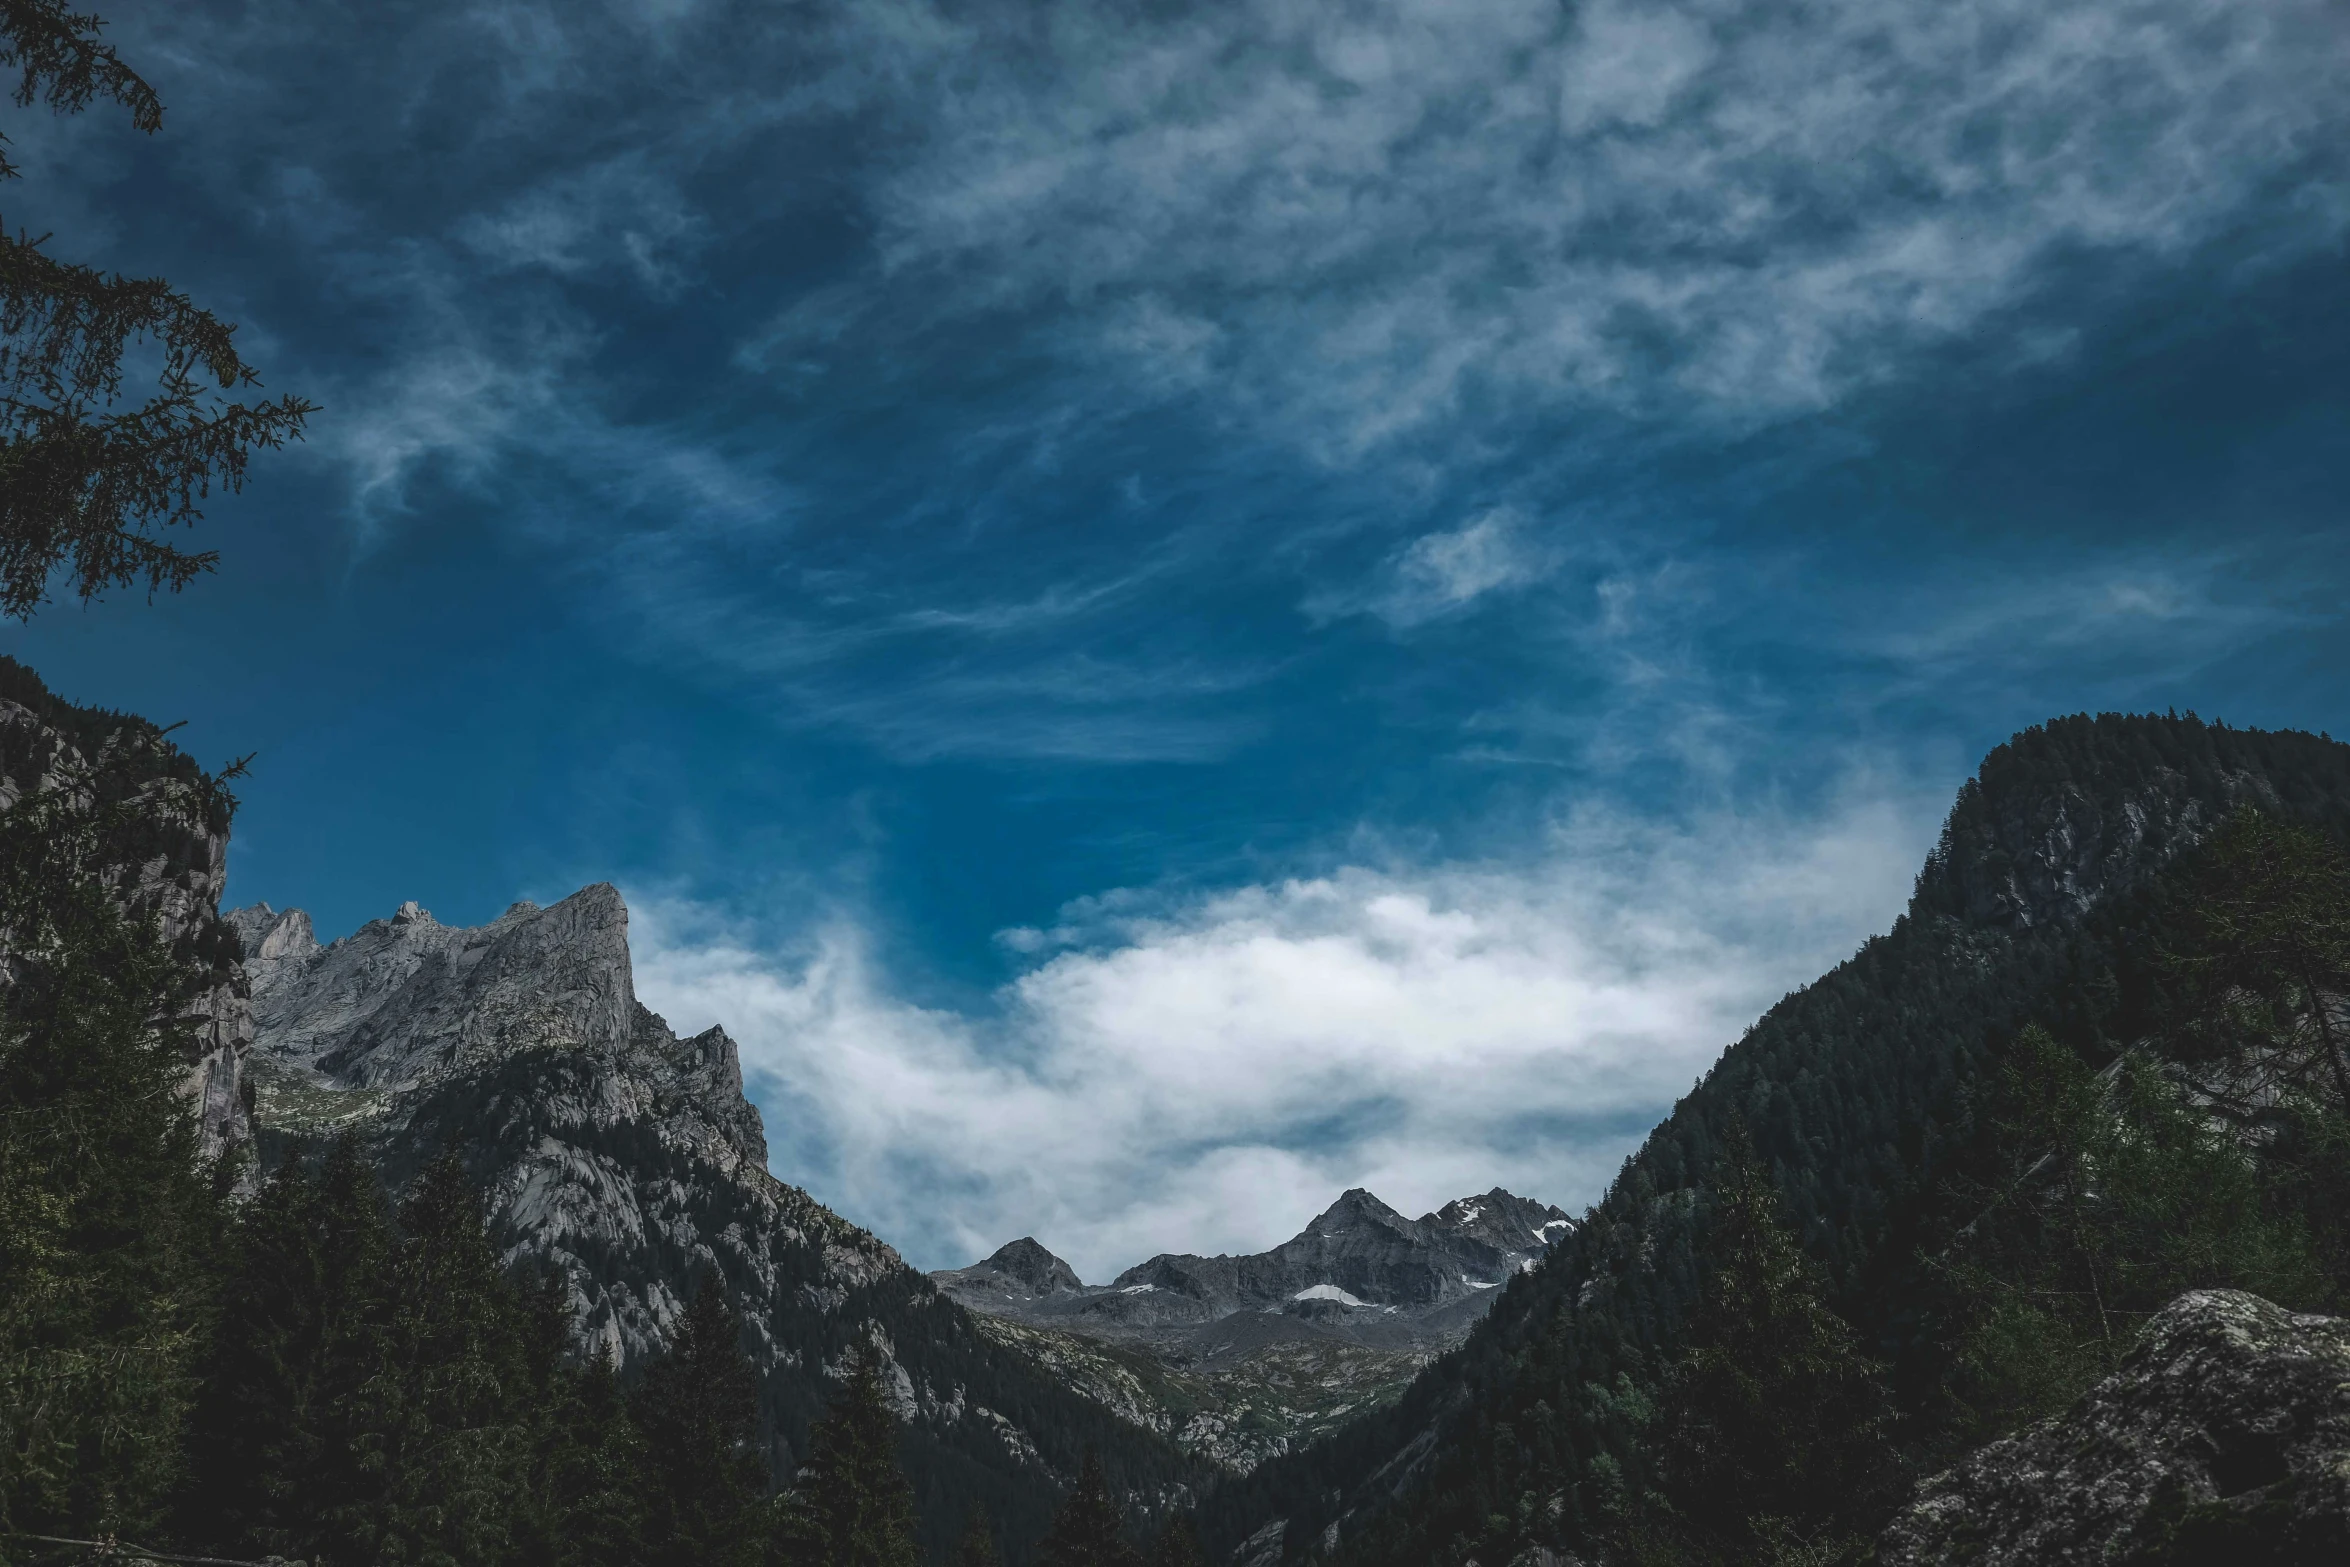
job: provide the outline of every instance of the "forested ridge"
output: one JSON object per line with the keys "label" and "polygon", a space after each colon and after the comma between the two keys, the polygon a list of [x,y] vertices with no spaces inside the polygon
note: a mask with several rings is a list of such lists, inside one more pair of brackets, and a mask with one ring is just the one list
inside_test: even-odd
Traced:
{"label": "forested ridge", "polygon": [[[2341,844],[2350,839],[2350,748],[2317,735],[2238,730],[2184,716],[2071,717],[2025,732],[1992,753],[1960,794],[1903,918],[1837,968],[1769,1010],[1656,1129],[1577,1232],[1506,1293],[1467,1344],[1425,1372],[1398,1406],[1222,1489],[1205,1510],[1211,1544],[1227,1549],[1271,1519],[1286,1520],[1281,1554],[1377,1563],[1502,1562],[1534,1545],[1634,1559],[1771,1559],[1761,1546],[1660,1545],[1676,1528],[1674,1467],[1705,1297],[1738,1247],[1720,1231],[1742,1146],[1768,1180],[1763,1227],[1781,1226],[1796,1248],[1789,1260],[1886,1397],[1886,1439],[1913,1473],[2070,1395],[2168,1288],[2264,1283],[2297,1310],[2338,1306],[2346,1279],[2337,1221],[2342,1100],[2321,1070],[2266,1110],[2256,1161],[2208,1141],[2177,1077],[2273,1037],[2288,1003],[2210,1023],[2214,996],[2250,993],[2218,975],[2234,939],[2212,910],[2299,884],[2275,867],[2316,864],[2287,924],[2342,918]],[[2041,1281],[2058,1246],[2037,1185],[2016,1198],[2017,1172],[2122,1126],[2106,1150],[2169,1149],[2091,1215],[2130,1262],[2098,1351],[2067,1356],[2070,1332],[2018,1315],[2028,1298],[2067,1304],[2083,1293]],[[1879,1476],[1877,1492],[1819,1530],[1872,1528],[1900,1492],[1899,1479]],[[2046,1365],[2020,1367],[2035,1334],[2048,1341]],[[2073,1106],[2072,1122],[2050,1121],[2050,1103]]]}

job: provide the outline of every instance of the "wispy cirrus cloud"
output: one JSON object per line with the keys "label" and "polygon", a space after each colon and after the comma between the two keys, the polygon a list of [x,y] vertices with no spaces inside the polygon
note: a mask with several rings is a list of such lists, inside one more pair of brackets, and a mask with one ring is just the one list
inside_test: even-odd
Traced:
{"label": "wispy cirrus cloud", "polygon": [[868,8],[876,50],[929,96],[906,116],[913,133],[867,188],[887,276],[958,281],[940,307],[1045,309],[1103,321],[1095,348],[1189,382],[1207,365],[1254,410],[1297,417],[1335,455],[1520,400],[1744,421],[1818,408],[1897,372],[1913,352],[2035,301],[2065,258],[2100,251],[2113,263],[2159,265],[2247,223],[2284,249],[2331,242],[2342,204],[2278,200],[2281,190],[2339,188],[2345,110],[2331,84],[2350,60],[2350,42],[2321,3],[1793,4],[1772,0],[1559,6],[1545,0],[1264,4],[1192,9],[978,8],[943,28],[921,4]]}
{"label": "wispy cirrus cloud", "polygon": [[[428,235],[481,270],[542,269],[560,284],[612,267],[671,299],[701,264],[738,277],[821,168],[823,200],[867,237],[766,322],[737,329],[742,361],[801,373],[913,356],[944,328],[999,318],[1126,403],[1202,392],[1261,430],[1347,462],[1436,432],[1599,410],[1732,427],[1817,409],[1901,374],[1921,350],[1986,327],[2025,355],[2096,315],[2131,271],[2179,265],[2221,237],[2277,255],[2332,243],[2350,220],[2341,79],[2350,45],[2324,0],[1838,3],[1834,0],[1457,0],[1102,8],[874,0],[778,17],[750,6],[468,7],[345,32],[284,7],[260,7],[234,35],[176,29],[183,48],[357,48],[394,69],[369,92],[292,104],[261,147],[334,190],[360,231]],[[477,77],[495,88],[410,177],[380,183],[383,126],[426,127],[427,105]],[[2054,292],[2067,262],[2096,255],[2115,284],[2096,295]],[[692,113],[666,112],[641,81],[700,83]]]}

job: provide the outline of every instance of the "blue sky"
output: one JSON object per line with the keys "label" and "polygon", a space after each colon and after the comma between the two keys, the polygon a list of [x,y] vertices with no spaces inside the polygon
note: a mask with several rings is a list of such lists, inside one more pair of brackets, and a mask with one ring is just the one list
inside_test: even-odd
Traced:
{"label": "blue sky", "polygon": [[170,108],[152,141],[103,114],[6,119],[25,173],[0,210],[71,256],[168,276],[232,320],[269,383],[324,404],[307,447],[266,461],[202,526],[222,570],[175,600],[53,606],[4,639],[67,694],[173,720],[202,757],[258,752],[232,854],[232,898],[307,907],[331,936],[414,897],[452,923],[610,879],[629,894],[644,994],[682,1025],[722,1021],[741,1038],[783,1173],[935,1267],[1032,1231],[1094,1278],[1156,1250],[1261,1247],[1358,1182],[1413,1211],[1496,1182],[1574,1207],[1755,1012],[1892,920],[1956,782],[2007,733],[2061,711],[2181,707],[2247,724],[2350,728],[2342,604],[2350,465],[2350,26],[2322,0],[1824,4],[1262,0],[1214,7],[957,3],[121,4],[111,31]]}

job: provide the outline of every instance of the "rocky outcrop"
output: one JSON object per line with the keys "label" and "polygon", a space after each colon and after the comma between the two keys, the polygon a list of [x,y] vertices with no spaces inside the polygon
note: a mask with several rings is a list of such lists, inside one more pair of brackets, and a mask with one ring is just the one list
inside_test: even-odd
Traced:
{"label": "rocky outcrop", "polygon": [[181,1089],[200,1119],[200,1151],[209,1158],[250,1135],[244,1065],[254,1032],[245,978],[236,963],[236,940],[222,925],[218,905],[225,886],[229,804],[215,782],[144,720],[63,702],[12,659],[0,659],[0,760],[0,811],[46,807],[61,814],[50,828],[60,838],[87,833],[80,871],[106,888],[127,915],[150,922],[180,961],[183,975],[173,1008],[161,1021],[176,1027],[184,1042],[186,1072]]}
{"label": "rocky outcrop", "polygon": [[1955,1469],[1926,1481],[1883,1539],[1879,1559],[1887,1567],[2051,1567],[2055,1564],[2324,1563],[2350,1562],[2350,1321],[2295,1314],[2241,1291],[2201,1291],[2180,1297],[2156,1317],[2123,1367],[2063,1415],[1979,1451]]}
{"label": "rocky outcrop", "polygon": [[[745,1094],[735,1045],[719,1028],[683,1041],[634,998],[625,905],[615,888],[597,884],[547,908],[520,902],[481,928],[445,927],[414,902],[323,948],[300,910],[238,909],[228,919],[246,945],[256,1031],[256,1104],[273,1139],[357,1130],[397,1179],[444,1145],[461,1148],[490,1194],[492,1222],[513,1260],[544,1259],[566,1277],[579,1330],[624,1369],[657,1349],[701,1269],[748,1281],[751,1301],[770,1302],[780,1289],[777,1248],[812,1254],[800,1293],[819,1302],[903,1269],[894,1251],[767,1174],[764,1130]],[[788,1351],[769,1343],[762,1351],[770,1367]]]}
{"label": "rocky outcrop", "polygon": [[[626,909],[616,889],[598,884],[546,909],[520,902],[485,927],[445,927],[413,901],[327,948],[318,945],[302,910],[239,909],[228,918],[245,941],[258,1037],[256,1064],[262,1120],[275,1138],[356,1129],[398,1174],[450,1142],[464,1151],[490,1190],[492,1221],[512,1253],[554,1261],[569,1280],[578,1327],[624,1367],[657,1348],[697,1267],[753,1270],[777,1242],[818,1249],[827,1265],[809,1289],[865,1282],[897,1265],[896,1254],[766,1175],[764,1135],[743,1093],[735,1047],[720,1029],[683,1041],[635,1001],[626,937]],[[752,1224],[703,1228],[694,1209],[719,1191],[751,1206]],[[664,1182],[609,1145],[633,1136],[683,1166]]]}

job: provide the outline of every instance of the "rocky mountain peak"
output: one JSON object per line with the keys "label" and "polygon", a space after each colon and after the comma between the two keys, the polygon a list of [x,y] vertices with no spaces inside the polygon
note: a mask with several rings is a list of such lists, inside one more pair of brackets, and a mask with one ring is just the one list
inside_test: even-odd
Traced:
{"label": "rocky mountain peak", "polygon": [[931,1276],[942,1288],[959,1299],[968,1296],[991,1300],[1027,1302],[1085,1289],[1073,1268],[1031,1237],[1023,1237],[1004,1246],[982,1261],[960,1270],[948,1270]]}
{"label": "rocky mountain peak", "polygon": [[1404,1231],[1410,1229],[1411,1221],[1364,1188],[1353,1188],[1346,1191],[1314,1220],[1298,1239],[1303,1239],[1305,1234],[1334,1234],[1367,1226],[1390,1230]]}
{"label": "rocky mountain peak", "polygon": [[283,958],[308,956],[319,948],[309,914],[297,908],[280,913],[264,901],[223,915],[223,921],[236,933],[247,962],[274,964]]}
{"label": "rocky mountain peak", "polygon": [[1457,1199],[1422,1219],[1423,1224],[1450,1228],[1510,1252],[1540,1253],[1572,1231],[1576,1222],[1559,1208],[1515,1195],[1498,1186],[1481,1196]]}
{"label": "rocky mountain peak", "polygon": [[[484,1191],[491,1232],[506,1261],[550,1269],[566,1286],[577,1347],[628,1371],[663,1346],[691,1295],[713,1271],[738,1305],[778,1469],[793,1474],[807,1412],[827,1403],[843,1345],[862,1342],[879,1350],[898,1419],[922,1431],[906,1448],[916,1487],[1000,1487],[1038,1517],[1048,1516],[1088,1447],[1170,1461],[1156,1439],[1117,1425],[1025,1355],[976,1347],[969,1318],[915,1275],[891,1248],[770,1175],[759,1112],[746,1098],[736,1043],[718,1026],[684,1039],[635,998],[623,898],[601,883],[543,908],[524,900],[477,928],[444,926],[414,900],[322,948],[301,911],[254,906],[231,915],[258,996],[261,1025],[252,1053],[265,1155],[281,1156],[294,1139],[348,1134],[397,1189],[444,1149],[455,1149]],[[1062,1291],[1078,1289],[1074,1273],[1030,1239],[998,1254],[1012,1269]]]}
{"label": "rocky mountain peak", "polygon": [[983,1265],[1020,1280],[1040,1294],[1048,1294],[1058,1290],[1082,1288],[1081,1282],[1071,1267],[1031,1237],[1023,1237],[999,1249]]}
{"label": "rocky mountain peak", "polygon": [[281,1064],[319,1071],[349,1086],[383,1089],[409,1085],[521,1047],[623,1048],[637,1029],[625,905],[615,887],[597,883],[547,908],[518,903],[491,924],[469,929],[442,925],[414,900],[327,947],[318,946],[306,913],[258,905],[226,916],[244,943],[258,1029]]}

